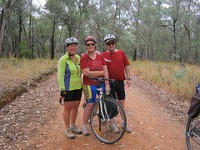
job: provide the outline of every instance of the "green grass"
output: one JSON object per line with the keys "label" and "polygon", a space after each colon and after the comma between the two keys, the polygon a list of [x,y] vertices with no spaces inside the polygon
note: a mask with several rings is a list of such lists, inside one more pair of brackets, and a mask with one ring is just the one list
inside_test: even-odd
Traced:
{"label": "green grass", "polygon": [[194,94],[196,84],[200,81],[200,67],[198,66],[185,64],[175,63],[152,62],[149,61],[138,61],[134,62],[131,62],[131,69],[135,76],[136,75],[140,75],[142,79],[146,80],[157,85],[170,91],[187,100]]}
{"label": "green grass", "polygon": [[55,69],[57,64],[57,60],[43,59],[36,59],[32,60],[26,59],[16,59],[12,58],[10,59],[1,59],[0,62],[0,85],[6,87],[14,85],[14,84],[25,80],[30,78],[33,79],[39,78],[40,75],[43,74],[47,73],[53,69]]}

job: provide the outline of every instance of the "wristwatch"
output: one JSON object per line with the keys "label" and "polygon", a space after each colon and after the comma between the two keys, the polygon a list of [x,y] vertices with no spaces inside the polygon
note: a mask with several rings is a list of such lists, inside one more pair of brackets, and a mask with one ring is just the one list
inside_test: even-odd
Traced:
{"label": "wristwatch", "polygon": [[131,78],[124,78],[127,80],[131,80]]}

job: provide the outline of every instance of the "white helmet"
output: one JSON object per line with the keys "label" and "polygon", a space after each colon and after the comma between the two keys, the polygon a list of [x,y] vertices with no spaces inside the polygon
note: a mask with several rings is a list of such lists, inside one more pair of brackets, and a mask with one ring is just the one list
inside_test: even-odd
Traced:
{"label": "white helmet", "polygon": [[116,37],[114,35],[110,34],[109,34],[104,37],[104,41],[106,44],[106,41],[111,40],[112,40],[116,41]]}
{"label": "white helmet", "polygon": [[67,38],[65,41],[65,43],[68,47],[70,44],[78,44],[78,40],[75,38],[73,37],[69,37],[71,38]]}

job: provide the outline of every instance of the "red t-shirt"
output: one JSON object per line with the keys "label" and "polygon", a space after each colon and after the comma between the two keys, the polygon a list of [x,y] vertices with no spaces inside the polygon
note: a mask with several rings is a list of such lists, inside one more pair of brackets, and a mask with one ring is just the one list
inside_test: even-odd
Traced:
{"label": "red t-shirt", "polygon": [[119,50],[118,50],[113,53],[108,52],[110,51],[103,52],[102,55],[104,57],[107,64],[109,76],[109,78],[117,80],[125,80],[125,74],[124,72],[125,66],[129,65],[129,62],[124,52],[125,51]]}
{"label": "red t-shirt", "polygon": [[[102,71],[103,69],[103,65],[106,65],[106,63],[104,59],[101,55],[97,54],[96,53],[96,57],[95,60],[91,59],[87,54],[83,54],[81,57],[80,64],[81,69],[89,68],[90,71]],[[95,85],[99,84],[99,82],[88,78],[88,77],[84,75],[83,78],[83,84],[86,85]],[[104,76],[99,76],[102,77]]]}

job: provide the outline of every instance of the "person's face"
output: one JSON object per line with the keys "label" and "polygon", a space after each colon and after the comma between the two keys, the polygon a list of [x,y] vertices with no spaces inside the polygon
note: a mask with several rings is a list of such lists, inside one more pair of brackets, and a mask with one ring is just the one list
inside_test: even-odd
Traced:
{"label": "person's face", "polygon": [[67,46],[67,48],[66,48],[69,53],[70,56],[74,56],[72,55],[76,54],[78,48],[77,44],[69,44],[71,45]]}
{"label": "person's face", "polygon": [[114,51],[116,47],[114,46],[116,46],[116,42],[112,40],[109,40],[106,44],[107,49],[110,51]]}
{"label": "person's face", "polygon": [[95,51],[96,47],[95,43],[92,41],[88,41],[85,45],[88,53],[91,53]]}

